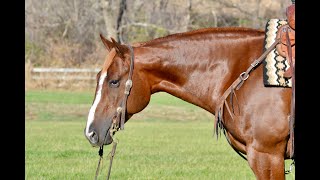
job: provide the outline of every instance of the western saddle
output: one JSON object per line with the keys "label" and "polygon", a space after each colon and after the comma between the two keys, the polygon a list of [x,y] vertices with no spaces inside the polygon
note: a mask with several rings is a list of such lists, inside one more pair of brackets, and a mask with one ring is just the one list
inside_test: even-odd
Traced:
{"label": "western saddle", "polygon": [[280,55],[286,58],[290,67],[284,72],[283,76],[286,78],[291,78],[292,82],[292,88],[291,105],[289,123],[290,130],[289,134],[290,134],[289,142],[291,146],[288,150],[290,157],[290,158],[294,158],[294,137],[295,115],[295,5],[293,0],[293,4],[287,7],[286,12],[287,20],[287,24],[280,26],[277,33],[276,37],[280,40],[279,44],[277,44],[276,49]]}
{"label": "western saddle", "polygon": [[290,67],[285,71],[283,75],[287,78],[291,78],[294,65],[295,65],[295,4],[291,4],[286,10],[286,14],[288,23],[279,27],[276,38],[280,38],[280,42],[276,47],[276,48],[279,54],[280,55],[286,58]]}

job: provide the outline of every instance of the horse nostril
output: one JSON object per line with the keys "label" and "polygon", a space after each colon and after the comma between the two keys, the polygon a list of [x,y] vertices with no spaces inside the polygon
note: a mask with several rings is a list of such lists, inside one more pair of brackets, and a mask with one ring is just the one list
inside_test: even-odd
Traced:
{"label": "horse nostril", "polygon": [[88,136],[89,141],[93,144],[96,144],[98,141],[98,136],[96,132],[94,131],[93,131],[89,133]]}

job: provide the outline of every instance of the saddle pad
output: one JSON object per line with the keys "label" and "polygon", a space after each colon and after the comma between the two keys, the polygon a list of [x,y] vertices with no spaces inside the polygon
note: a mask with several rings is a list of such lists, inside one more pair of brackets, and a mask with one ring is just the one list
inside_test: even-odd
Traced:
{"label": "saddle pad", "polygon": [[[263,62],[263,76],[264,86],[267,87],[291,87],[292,85],[291,79],[284,78],[283,74],[288,68],[290,66],[287,61],[286,58],[278,54],[278,53],[275,48],[267,55]],[[264,51],[269,47],[270,47],[275,40],[277,34],[278,28],[282,25],[287,24],[287,20],[273,19],[269,19],[269,21],[267,22],[265,31],[266,33],[264,44]]]}

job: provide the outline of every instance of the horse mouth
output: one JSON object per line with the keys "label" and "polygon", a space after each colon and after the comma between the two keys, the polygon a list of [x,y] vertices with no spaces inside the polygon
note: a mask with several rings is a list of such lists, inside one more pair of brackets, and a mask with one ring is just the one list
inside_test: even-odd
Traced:
{"label": "horse mouth", "polygon": [[[103,133],[101,134],[97,133],[97,131],[92,130],[91,132],[86,134],[86,127],[84,130],[85,137],[86,137],[90,144],[94,147],[100,147],[104,145],[108,145],[112,143],[113,141],[113,137],[115,134],[120,128],[116,127],[114,127],[115,125],[114,123],[108,124],[110,123],[103,125],[105,126],[109,126],[109,128],[105,130],[104,129],[100,129],[100,133]],[[117,115],[110,119],[112,119],[112,121],[105,121],[108,122],[114,122],[114,118],[117,118]]]}
{"label": "horse mouth", "polygon": [[[109,128],[104,136],[100,137],[102,136],[96,136],[96,140],[91,139],[86,135],[85,128],[84,131],[85,137],[86,137],[90,144],[94,147],[99,147],[104,145],[108,145],[112,143],[113,141],[113,140],[112,136],[115,134],[115,132],[112,132],[112,135],[111,137],[110,133],[110,129],[112,128]],[[93,135],[95,133],[94,131]],[[100,139],[102,140],[99,140]]]}
{"label": "horse mouth", "polygon": [[[103,143],[103,145],[108,145],[112,143],[113,141],[113,139],[110,134],[110,129],[111,129],[110,127],[107,131],[106,137]],[[112,136],[116,133],[114,132],[116,131],[112,132]]]}

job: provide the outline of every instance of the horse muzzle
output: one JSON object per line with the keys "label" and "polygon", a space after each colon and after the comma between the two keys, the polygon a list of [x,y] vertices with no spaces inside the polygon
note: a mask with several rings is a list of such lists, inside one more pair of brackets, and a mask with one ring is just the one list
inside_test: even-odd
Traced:
{"label": "horse muzzle", "polygon": [[[108,145],[112,143],[113,141],[113,140],[110,134],[110,128],[105,132],[101,131],[101,134],[98,133],[95,129],[91,128],[93,126],[90,126],[89,131],[86,131],[86,127],[84,130],[84,134],[87,139],[92,146],[95,147],[99,147],[103,145]],[[113,133],[114,135],[114,132]]]}

